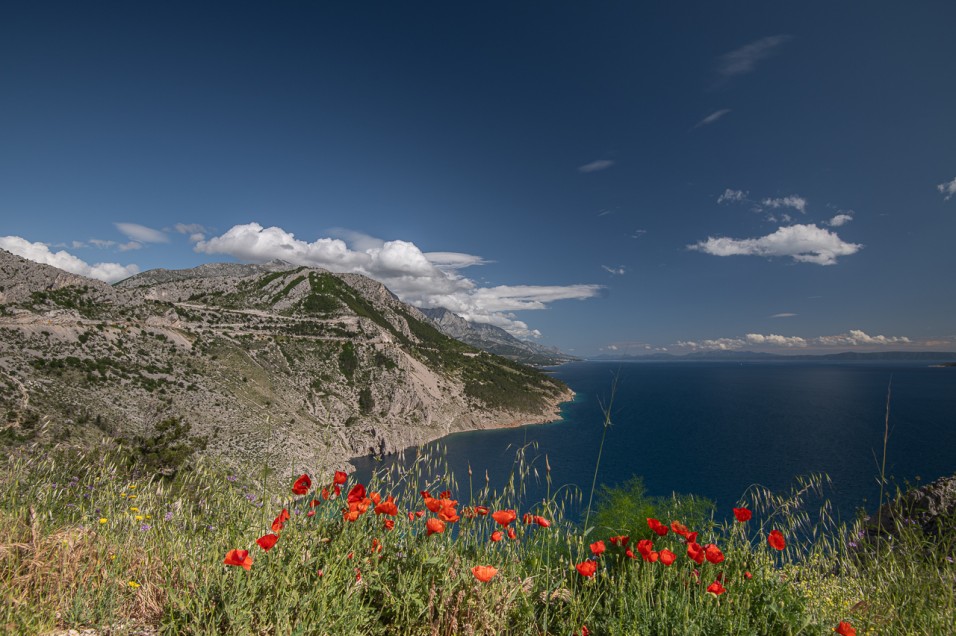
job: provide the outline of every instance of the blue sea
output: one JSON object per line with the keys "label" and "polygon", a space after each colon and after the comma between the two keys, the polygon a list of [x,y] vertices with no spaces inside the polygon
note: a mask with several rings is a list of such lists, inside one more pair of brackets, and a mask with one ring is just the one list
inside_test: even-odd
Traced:
{"label": "blue sea", "polygon": [[[827,473],[833,482],[827,495],[843,519],[850,519],[859,507],[871,509],[879,498],[878,478],[882,456],[888,387],[891,383],[887,472],[899,484],[923,482],[956,472],[956,368],[931,367],[927,362],[678,362],[572,362],[549,370],[576,392],[575,400],[562,406],[562,421],[514,428],[453,434],[429,446],[444,453],[460,484],[467,484],[467,467],[472,466],[476,485],[483,484],[486,469],[493,487],[501,487],[511,472],[516,448],[534,442],[537,449],[528,451],[543,478],[545,454],[552,468],[553,490],[568,484],[589,493],[604,428],[603,408],[609,404],[612,384],[617,386],[598,475],[598,484],[617,485],[635,475],[643,477],[648,494],[694,493],[712,499],[721,511],[728,510],[752,483],[778,490],[788,489],[796,476],[817,472]],[[411,449],[401,456],[356,459],[359,480],[391,462],[409,462],[416,452]],[[529,503],[545,496],[543,481],[527,485]]]}

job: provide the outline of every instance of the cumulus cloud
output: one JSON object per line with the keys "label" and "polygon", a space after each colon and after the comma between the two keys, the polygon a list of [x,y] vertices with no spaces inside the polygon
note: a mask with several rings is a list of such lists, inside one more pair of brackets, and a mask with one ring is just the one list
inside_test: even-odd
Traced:
{"label": "cumulus cloud", "polygon": [[722,109],[712,113],[701,120],[692,128],[694,129],[714,123],[727,114],[731,112],[731,109]]}
{"label": "cumulus cloud", "polygon": [[40,242],[32,242],[17,236],[5,236],[0,238],[0,248],[32,261],[47,264],[72,273],[112,283],[129,277],[139,272],[139,267],[134,264],[124,266],[117,263],[98,263],[91,265],[64,250],[54,252],[50,250],[48,245]]}
{"label": "cumulus cloud", "polygon": [[688,246],[688,249],[694,250],[717,256],[750,255],[769,257],[788,256],[799,262],[804,262],[822,265],[834,265],[838,257],[852,255],[861,249],[863,245],[844,242],[834,233],[813,224],[805,225],[797,224],[791,226],[781,227],[771,234],[758,238],[737,239],[725,237],[710,237],[706,240]]}
{"label": "cumulus cloud", "polygon": [[762,38],[721,56],[718,60],[717,69],[718,74],[725,78],[746,74],[755,70],[757,62],[769,57],[783,44],[792,38],[788,35],[777,35]]}
{"label": "cumulus cloud", "polygon": [[748,347],[769,347],[789,349],[804,349],[810,347],[820,348],[837,347],[863,347],[912,344],[912,340],[904,336],[871,336],[860,330],[851,330],[843,334],[808,338],[797,336],[787,336],[775,334],[765,334],[749,333],[742,337],[709,339],[697,341],[677,341],[676,346],[694,351],[723,350],[738,350]]}
{"label": "cumulus cloud", "polygon": [[385,241],[357,233],[337,232],[351,237],[351,245],[342,239],[323,237],[310,242],[297,239],[293,234],[278,227],[265,228],[257,223],[234,226],[220,236],[198,241],[194,247],[195,252],[211,254],[227,254],[244,261],[264,262],[278,258],[294,264],[324,268],[334,272],[363,274],[383,283],[403,300],[421,308],[443,307],[471,321],[502,327],[518,337],[536,337],[540,334],[515,317],[511,312],[545,309],[548,304],[559,300],[591,298],[599,294],[602,287],[598,285],[540,286],[511,286],[481,287],[458,272],[461,268],[486,262],[480,257],[456,252],[423,252],[413,243],[399,240]]}
{"label": "cumulus cloud", "polygon": [[165,243],[169,241],[169,237],[164,232],[138,224],[132,223],[118,222],[114,224],[116,228],[130,239],[136,241],[143,243]]}
{"label": "cumulus cloud", "polygon": [[602,269],[613,275],[622,275],[626,273],[626,270],[624,266],[619,266],[615,268],[604,265],[601,265]]}
{"label": "cumulus cloud", "polygon": [[806,199],[797,195],[791,195],[786,197],[776,198],[765,198],[761,203],[765,206],[772,208],[779,208],[783,207],[795,209],[801,213],[805,213],[807,203]]}
{"label": "cumulus cloud", "polygon": [[945,195],[943,200],[949,200],[952,196],[956,195],[956,177],[951,181],[938,184],[937,188],[939,192]]}
{"label": "cumulus cloud", "polygon": [[731,203],[739,203],[747,200],[748,192],[740,190],[735,190],[727,188],[717,199],[718,204]]}
{"label": "cumulus cloud", "polygon": [[588,173],[605,170],[613,166],[616,163],[612,160],[600,159],[602,160],[596,160],[578,167],[579,172]]}
{"label": "cumulus cloud", "polygon": [[837,214],[828,221],[826,221],[826,224],[832,227],[839,227],[845,225],[853,220],[853,212],[851,209],[850,211],[844,212]]}

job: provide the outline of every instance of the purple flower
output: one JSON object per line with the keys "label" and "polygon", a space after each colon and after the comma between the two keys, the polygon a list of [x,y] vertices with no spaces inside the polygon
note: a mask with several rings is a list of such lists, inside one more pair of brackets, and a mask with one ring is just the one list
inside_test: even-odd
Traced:
{"label": "purple flower", "polygon": [[169,511],[168,510],[164,516],[164,520],[168,522],[172,520],[173,516],[173,511]]}
{"label": "purple flower", "polygon": [[234,482],[238,481],[238,477],[234,475],[230,475],[228,476],[227,477],[227,481]]}
{"label": "purple flower", "polygon": [[848,544],[848,546],[852,548],[857,548],[858,546],[859,545],[855,542],[851,541]]}
{"label": "purple flower", "polygon": [[143,532],[149,531],[151,529],[151,525],[146,523],[142,523],[140,527],[140,531]]}

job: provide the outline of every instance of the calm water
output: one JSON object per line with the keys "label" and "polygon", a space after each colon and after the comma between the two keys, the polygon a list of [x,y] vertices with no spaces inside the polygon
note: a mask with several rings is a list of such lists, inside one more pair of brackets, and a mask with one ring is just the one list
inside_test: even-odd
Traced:
{"label": "calm water", "polygon": [[[608,430],[597,482],[616,485],[634,475],[643,476],[649,494],[696,493],[716,501],[721,510],[730,507],[752,482],[776,489],[787,489],[796,475],[825,471],[834,481],[830,497],[845,518],[867,502],[878,499],[877,477],[882,448],[887,386],[892,376],[892,392],[887,470],[900,483],[920,477],[924,482],[956,472],[956,368],[930,368],[926,363],[706,362],[662,362],[598,363],[583,362],[564,365],[553,371],[577,393],[574,402],[564,405],[562,422],[509,429],[454,434],[439,441],[460,484],[467,484],[467,464],[474,468],[476,484],[487,468],[493,486],[500,487],[511,469],[516,446],[537,441],[540,468],[547,453],[555,485],[575,484],[589,491],[603,428],[602,402],[606,404],[614,376],[619,377],[613,409],[613,426]],[[367,458],[356,460],[360,479],[367,479],[370,470],[404,458],[389,457],[383,463]],[[531,501],[543,496],[543,487],[530,487]]]}

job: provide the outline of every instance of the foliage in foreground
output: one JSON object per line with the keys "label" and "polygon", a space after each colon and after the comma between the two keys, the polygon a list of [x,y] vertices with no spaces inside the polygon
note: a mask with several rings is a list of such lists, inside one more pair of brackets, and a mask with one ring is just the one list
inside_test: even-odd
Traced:
{"label": "foliage in foreground", "polygon": [[[117,452],[103,451],[95,455],[49,454],[8,457],[0,476],[0,632],[29,633],[94,625],[120,634],[148,627],[168,634],[582,634],[808,634],[830,634],[844,620],[860,634],[943,634],[956,624],[955,530],[931,537],[901,520],[894,537],[877,543],[860,540],[861,525],[835,528],[824,507],[812,518],[805,509],[809,496],[819,492],[823,478],[802,480],[785,496],[752,488],[738,505],[754,514],[750,520],[719,523],[699,517],[706,504],[643,500],[639,481],[606,491],[592,527],[581,529],[564,518],[569,495],[524,503],[522,483],[535,472],[522,450],[504,492],[441,480],[449,472],[436,460],[421,456],[408,473],[384,472],[359,489],[353,480],[327,475],[297,482],[297,494],[266,476],[234,475],[221,466],[205,463],[165,479],[129,468]],[[661,524],[632,525],[634,512],[661,517]],[[270,535],[278,538],[268,552],[255,541]],[[707,553],[698,563],[691,558],[692,543]],[[786,546],[767,538],[777,529]],[[684,509],[688,517],[669,517]]]}

